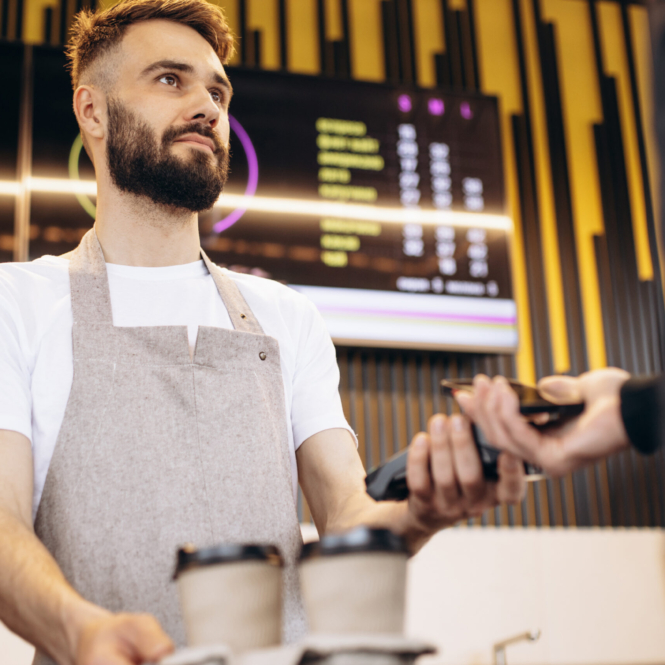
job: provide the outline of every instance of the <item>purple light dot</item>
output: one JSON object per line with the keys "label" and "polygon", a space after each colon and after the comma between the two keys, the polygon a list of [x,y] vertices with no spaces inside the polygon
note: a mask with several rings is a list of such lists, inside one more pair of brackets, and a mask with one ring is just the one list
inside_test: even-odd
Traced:
{"label": "purple light dot", "polygon": [[469,120],[473,118],[473,113],[468,102],[462,102],[460,106],[460,110],[461,116],[465,119]]}
{"label": "purple light dot", "polygon": [[440,116],[444,114],[445,109],[444,100],[436,98],[431,98],[428,102],[428,109],[430,114],[436,116]]}
{"label": "purple light dot", "polygon": [[407,113],[412,110],[412,101],[409,95],[403,94],[398,97],[398,107],[401,112]]}

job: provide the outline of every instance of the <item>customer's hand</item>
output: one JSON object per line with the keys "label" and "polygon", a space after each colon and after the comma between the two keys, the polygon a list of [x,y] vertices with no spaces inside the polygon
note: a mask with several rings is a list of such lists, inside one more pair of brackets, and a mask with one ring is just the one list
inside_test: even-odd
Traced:
{"label": "customer's hand", "polygon": [[174,645],[155,618],[146,614],[116,614],[99,618],[87,624],[79,636],[76,657],[76,665],[140,665],[144,663],[155,663],[173,651]]}
{"label": "customer's hand", "polygon": [[560,404],[584,402],[586,408],[581,415],[558,426],[554,425],[539,431],[520,414],[518,397],[503,377],[496,377],[492,380],[483,375],[475,376],[473,392],[458,391],[456,398],[462,409],[482,430],[488,441],[494,446],[539,466],[550,476],[562,476],[576,469],[604,458],[627,447],[629,443],[620,413],[620,388],[630,375],[624,371],[614,367],[585,373],[576,378],[564,376],[546,377],[539,382],[538,387],[542,395],[550,401]]}
{"label": "customer's hand", "polygon": [[426,533],[431,533],[466,518],[479,516],[486,510],[500,503],[518,503],[523,499],[526,489],[523,464],[507,452],[501,455],[498,462],[499,482],[491,482],[484,479],[479,455],[474,442],[469,421],[464,416],[456,415],[449,418],[439,414],[430,419],[427,433],[421,432],[414,437],[409,453],[407,464],[407,483],[410,491],[409,502],[409,517]]}

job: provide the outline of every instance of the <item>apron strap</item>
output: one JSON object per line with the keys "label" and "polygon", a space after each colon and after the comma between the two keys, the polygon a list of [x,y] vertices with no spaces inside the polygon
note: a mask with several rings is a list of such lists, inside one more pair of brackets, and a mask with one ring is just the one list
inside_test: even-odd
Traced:
{"label": "apron strap", "polygon": [[79,245],[72,253],[69,264],[69,270],[71,293],[71,303],[74,322],[78,324],[106,324],[112,326],[113,322],[110,293],[104,256],[94,228],[92,228],[84,236]]}
{"label": "apron strap", "polygon": [[201,255],[218,289],[220,295],[229,314],[234,329],[243,332],[247,332],[264,335],[264,331],[245,300],[235,282],[222,271],[216,264],[212,263],[202,248]]}

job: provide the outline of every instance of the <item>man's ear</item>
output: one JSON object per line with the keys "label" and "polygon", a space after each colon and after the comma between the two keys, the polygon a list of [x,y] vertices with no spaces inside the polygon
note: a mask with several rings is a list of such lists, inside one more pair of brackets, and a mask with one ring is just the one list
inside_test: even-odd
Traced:
{"label": "man's ear", "polygon": [[106,95],[101,91],[93,86],[87,85],[80,85],[74,93],[73,102],[74,112],[82,132],[86,134],[89,139],[103,139],[106,132]]}

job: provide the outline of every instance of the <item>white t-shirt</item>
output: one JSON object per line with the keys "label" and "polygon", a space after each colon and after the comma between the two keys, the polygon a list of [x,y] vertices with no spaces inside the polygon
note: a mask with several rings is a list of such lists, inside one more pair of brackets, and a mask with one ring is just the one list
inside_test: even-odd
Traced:
{"label": "white t-shirt", "polygon": [[[72,312],[67,258],[45,256],[32,262],[0,264],[0,429],[17,431],[31,440],[34,460],[33,519],[36,514],[71,388],[73,372],[72,343]],[[322,318],[312,303],[295,291],[275,281],[225,270],[226,274],[234,280],[266,334],[278,339],[285,395],[294,496],[297,489],[296,449],[310,436],[329,428],[345,428],[352,432],[344,416],[338,391],[339,375],[334,348]],[[199,325],[232,328],[231,320],[203,260],[183,265],[152,268],[107,264],[114,326],[135,327],[162,325],[187,325],[190,348],[194,348]]]}

